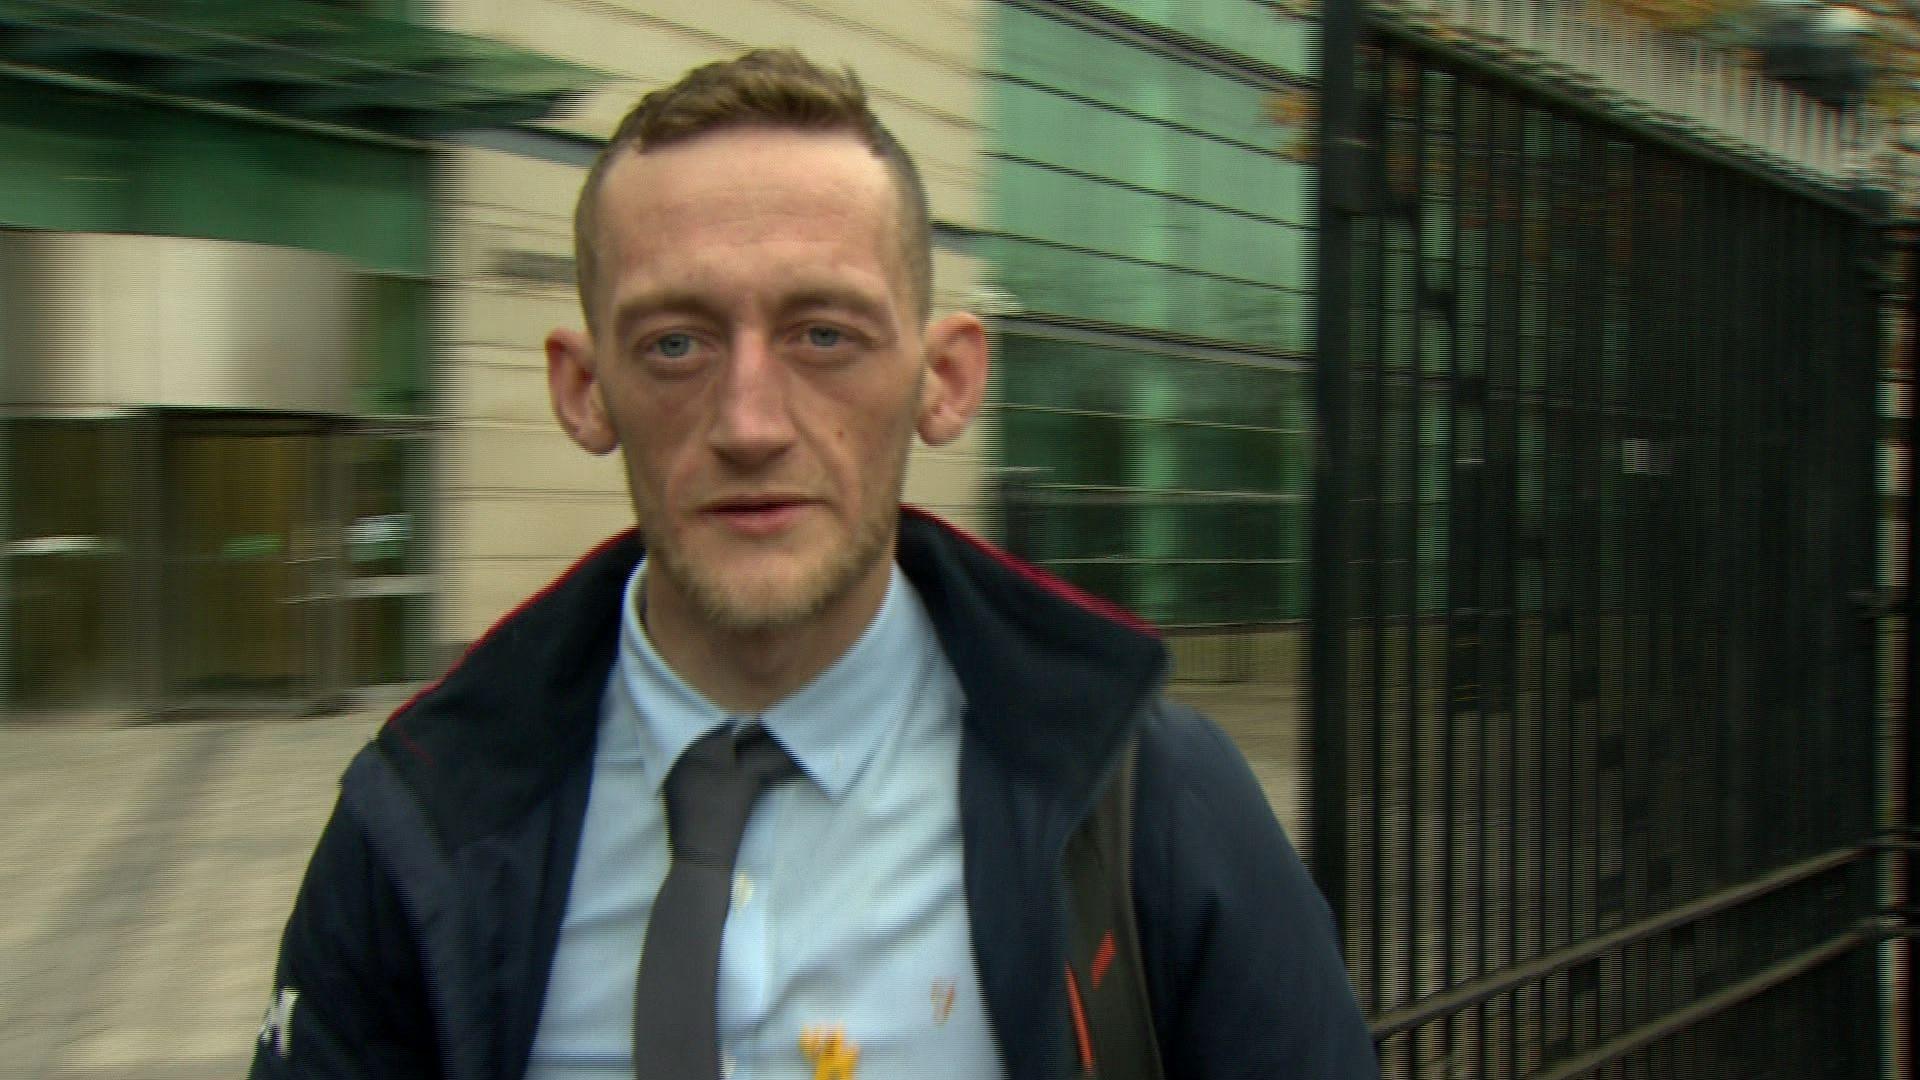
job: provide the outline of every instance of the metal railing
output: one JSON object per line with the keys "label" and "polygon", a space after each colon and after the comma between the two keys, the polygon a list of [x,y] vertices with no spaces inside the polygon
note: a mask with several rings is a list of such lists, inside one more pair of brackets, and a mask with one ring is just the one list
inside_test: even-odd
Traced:
{"label": "metal railing", "polygon": [[1855,182],[1868,169],[1891,132],[1864,110],[1838,110],[1763,75],[1731,53],[1690,37],[1666,33],[1635,22],[1630,16],[1576,0],[1372,0],[1370,11],[1379,18],[1399,21],[1447,43],[1481,51],[1505,67],[1547,79],[1617,114],[1663,124],[1685,135],[1773,166],[1811,182],[1842,188]]}
{"label": "metal railing", "polygon": [[1845,163],[1820,157],[1823,135],[1794,126],[1792,100],[1764,87],[1692,98],[1690,122],[1708,127],[1716,108],[1741,114],[1712,133],[1741,146],[1742,164],[1648,129],[1672,95],[1606,106],[1603,86],[1632,86],[1632,60],[1587,77],[1584,100],[1570,102],[1575,60],[1606,58],[1633,40],[1564,26],[1566,7],[1535,14],[1497,48],[1377,25],[1328,9],[1322,256],[1313,626],[1315,869],[1339,916],[1357,993],[1378,1024],[1387,1078],[1613,1075],[1671,1078],[1864,1075],[1878,1058],[1877,981],[1864,946],[1904,927],[1885,918],[1862,842],[1875,832],[1873,635],[1849,597],[1872,580],[1876,221],[1846,194]]}
{"label": "metal railing", "polygon": [[[1532,960],[1465,983],[1372,1019],[1370,1027],[1377,1042],[1415,1033],[1429,1025],[1444,1024],[1497,998],[1601,960],[1619,961],[1627,950],[1855,864],[1874,858],[1910,857],[1920,842],[1889,835],[1862,846],[1840,848],[1785,867]],[[1894,937],[1912,937],[1920,933],[1909,911],[1894,909],[1870,916],[1732,983],[1716,989],[1530,1075],[1537,1080],[1563,1080],[1590,1075],[1652,1045],[1701,1024],[1767,992],[1786,985],[1843,956]]]}

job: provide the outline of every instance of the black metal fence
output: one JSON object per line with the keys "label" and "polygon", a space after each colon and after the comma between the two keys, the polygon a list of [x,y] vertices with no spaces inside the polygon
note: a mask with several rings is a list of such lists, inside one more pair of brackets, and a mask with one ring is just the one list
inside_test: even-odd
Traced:
{"label": "black metal fence", "polygon": [[1899,930],[1881,906],[1876,811],[1874,488],[1878,236],[1868,215],[1553,99],[1328,5],[1324,50],[1326,119],[1314,565],[1314,866],[1341,920],[1349,964],[1391,1077],[1864,1077],[1879,1074],[1884,1046],[1876,944]]}
{"label": "black metal fence", "polygon": [[[1920,754],[1915,753],[1916,672],[1920,672],[1920,635],[1914,634],[1920,549],[1913,544],[1913,525],[1920,520],[1920,488],[1914,476],[1916,438],[1916,360],[1920,358],[1920,227],[1910,224],[1889,231],[1888,285],[1880,366],[1881,389],[1880,470],[1882,538],[1879,584],[1879,681],[1881,724],[1881,818],[1894,827],[1888,844],[1902,856],[1882,869],[1881,902],[1912,925],[1915,917],[1912,889],[1920,848],[1913,825],[1920,820]],[[1904,1078],[1915,1074],[1915,1031],[1920,1030],[1920,1007],[1911,984],[1913,959],[1910,939],[1893,942],[1886,958],[1886,1061],[1891,1075]]]}

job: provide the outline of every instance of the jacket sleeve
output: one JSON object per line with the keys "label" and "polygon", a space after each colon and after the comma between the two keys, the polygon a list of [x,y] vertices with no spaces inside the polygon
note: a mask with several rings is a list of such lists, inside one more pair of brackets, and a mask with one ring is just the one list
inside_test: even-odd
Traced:
{"label": "jacket sleeve", "polygon": [[1142,732],[1136,829],[1135,896],[1157,1029],[1167,1080],[1288,1077],[1292,1080],[1372,1080],[1379,1075],[1375,1049],[1351,989],[1327,905],[1276,819],[1256,778],[1231,740],[1214,724],[1189,709],[1166,705]]}
{"label": "jacket sleeve", "polygon": [[337,804],[314,852],[283,935],[272,993],[258,1034],[249,1075],[253,1080],[431,1078],[439,1075],[432,1019],[425,1005],[424,980],[399,896],[367,844],[362,828],[343,804]]}

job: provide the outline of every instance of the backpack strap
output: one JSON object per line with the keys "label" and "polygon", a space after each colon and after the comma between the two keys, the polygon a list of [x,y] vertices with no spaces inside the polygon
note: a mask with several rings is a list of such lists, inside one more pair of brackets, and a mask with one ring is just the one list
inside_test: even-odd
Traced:
{"label": "backpack strap", "polygon": [[1115,1080],[1162,1080],[1163,1075],[1133,905],[1131,854],[1138,733],[1129,736],[1113,776],[1087,820],[1069,837],[1064,860],[1070,915],[1066,984],[1071,1020],[1072,1067],[1065,1075]]}

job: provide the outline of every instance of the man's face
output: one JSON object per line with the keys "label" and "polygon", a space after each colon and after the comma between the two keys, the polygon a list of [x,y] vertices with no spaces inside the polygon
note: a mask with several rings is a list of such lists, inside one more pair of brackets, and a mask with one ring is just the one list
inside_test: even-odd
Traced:
{"label": "man's face", "polygon": [[[588,371],[584,402],[571,416],[556,374],[555,404],[574,439],[597,453],[621,445],[638,521],[660,579],[649,578],[649,603],[661,587],[710,625],[747,630],[792,626],[830,609],[855,591],[884,586],[910,438],[926,419],[926,347],[900,253],[897,197],[883,162],[852,136],[755,127],[714,133],[644,153],[626,153],[607,172],[599,206],[601,279],[593,339],[579,361]],[[550,371],[566,367],[549,339]]]}

